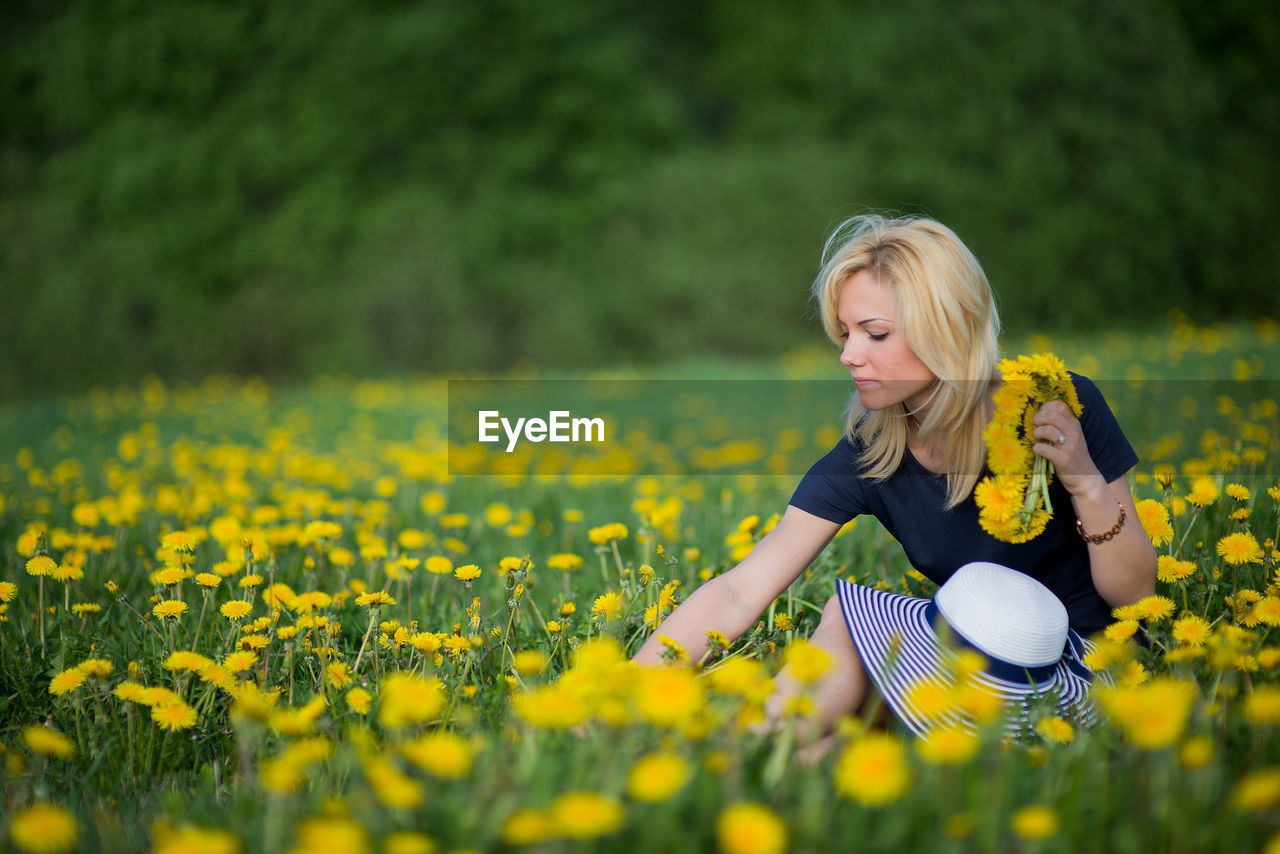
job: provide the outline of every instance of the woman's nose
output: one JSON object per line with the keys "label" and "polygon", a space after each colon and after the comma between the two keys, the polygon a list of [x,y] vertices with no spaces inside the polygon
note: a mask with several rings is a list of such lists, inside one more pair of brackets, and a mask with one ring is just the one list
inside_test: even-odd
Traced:
{"label": "woman's nose", "polygon": [[840,358],[841,363],[848,367],[853,367],[861,363],[862,357],[861,352],[854,338],[851,335],[844,343],[841,353]]}

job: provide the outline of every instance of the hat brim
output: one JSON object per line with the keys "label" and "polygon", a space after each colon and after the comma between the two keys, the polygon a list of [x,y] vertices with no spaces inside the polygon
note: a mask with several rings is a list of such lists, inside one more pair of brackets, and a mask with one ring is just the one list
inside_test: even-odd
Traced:
{"label": "hat brim", "polygon": [[[836,583],[845,622],[863,667],[893,713],[915,735],[922,738],[933,728],[952,726],[975,730],[972,720],[957,709],[931,716],[911,705],[910,696],[923,682],[949,689],[955,680],[950,677],[957,656],[954,647],[944,644],[927,614],[930,600],[901,595],[841,580]],[[1088,695],[1094,674],[1082,660],[1094,647],[1069,628],[1063,656],[1042,678],[1020,681],[999,677],[983,670],[970,678],[982,688],[1003,700],[1006,708],[1006,728],[1012,736],[1028,733],[1032,702],[1045,697],[1059,716],[1079,726],[1090,726],[1096,721],[1097,711]]]}

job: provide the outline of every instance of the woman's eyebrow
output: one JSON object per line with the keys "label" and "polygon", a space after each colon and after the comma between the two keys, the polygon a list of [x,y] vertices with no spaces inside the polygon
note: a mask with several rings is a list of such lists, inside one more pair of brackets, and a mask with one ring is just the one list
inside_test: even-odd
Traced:
{"label": "woman's eyebrow", "polygon": [[880,317],[872,317],[858,322],[856,325],[861,326],[872,322],[879,321],[890,323],[893,322],[888,319]]}

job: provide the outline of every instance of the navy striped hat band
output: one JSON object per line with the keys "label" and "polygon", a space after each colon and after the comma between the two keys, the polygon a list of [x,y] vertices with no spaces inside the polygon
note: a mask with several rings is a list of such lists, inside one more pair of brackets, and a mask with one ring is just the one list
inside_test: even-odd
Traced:
{"label": "navy striped hat band", "polygon": [[[945,619],[935,601],[931,598],[925,607],[924,618],[939,637],[948,636],[957,646],[977,652],[986,659],[985,670],[989,675],[1008,682],[1035,685],[1041,684],[1052,677],[1062,660],[1039,666],[1028,666],[1016,664],[996,657],[975,645]],[[1078,636],[1069,631],[1063,650],[1062,658],[1074,674],[1088,681],[1092,681],[1092,671],[1080,663],[1083,652],[1083,648],[1077,648]]]}

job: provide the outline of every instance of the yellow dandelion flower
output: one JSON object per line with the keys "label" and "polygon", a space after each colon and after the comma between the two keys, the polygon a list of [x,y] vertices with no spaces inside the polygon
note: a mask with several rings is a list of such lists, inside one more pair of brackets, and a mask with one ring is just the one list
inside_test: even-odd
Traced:
{"label": "yellow dandelion flower", "polygon": [[725,854],[783,854],[787,845],[787,829],[785,823],[773,811],[762,805],[751,803],[736,803],[724,809],[717,818],[716,833],[720,850]]}
{"label": "yellow dandelion flower", "polygon": [[379,720],[384,727],[394,728],[433,719],[443,710],[445,703],[444,689],[439,680],[422,678],[403,673],[396,673],[384,680],[380,690]]}
{"label": "yellow dandelion flower", "polygon": [[1070,723],[1057,716],[1041,719],[1036,726],[1036,730],[1045,740],[1063,744],[1070,743],[1074,738],[1074,730]]}
{"label": "yellow dandelion flower", "polygon": [[1093,693],[1110,718],[1122,728],[1127,739],[1140,748],[1150,750],[1160,749],[1173,743],[1181,736],[1197,695],[1196,687],[1192,683],[1166,677],[1162,677],[1134,687],[1119,687],[1097,686]]}
{"label": "yellow dandelion flower", "polygon": [[837,762],[835,772],[836,787],[843,795],[863,805],[878,806],[894,801],[905,792],[910,779],[903,745],[899,739],[886,733],[872,733],[853,742],[844,749]]}
{"label": "yellow dandelion flower", "polygon": [[1137,502],[1136,507],[1138,519],[1151,542],[1157,547],[1163,546],[1171,541],[1173,536],[1173,530],[1169,517],[1167,508],[1161,502],[1151,499],[1144,499]]}
{"label": "yellow dandelion flower", "polygon": [[188,605],[184,602],[177,600],[163,600],[153,607],[152,612],[157,618],[164,619],[176,619],[188,610]]}
{"label": "yellow dandelion flower", "polygon": [[4,581],[0,581],[0,602],[11,602],[17,597],[17,586],[12,582]]}
{"label": "yellow dandelion flower", "polygon": [[554,554],[547,560],[546,564],[548,568],[566,571],[571,571],[581,568],[584,564],[583,558],[579,555],[567,553]]}
{"label": "yellow dandelion flower", "polygon": [[251,670],[256,664],[258,660],[258,656],[255,652],[248,650],[241,650],[227,655],[220,664],[232,673],[242,673]]}
{"label": "yellow dandelion flower", "polygon": [[956,707],[956,698],[952,691],[951,687],[928,679],[921,679],[912,684],[905,695],[905,703],[925,719],[934,719],[953,713]]}
{"label": "yellow dandelion flower", "polygon": [[1184,614],[1172,624],[1172,636],[1178,643],[1198,647],[1204,645],[1211,635],[1212,629],[1211,624],[1202,617],[1192,614]]}
{"label": "yellow dandelion flower", "polygon": [[1159,555],[1157,569],[1157,577],[1159,581],[1167,583],[1175,583],[1184,580],[1192,575],[1197,567],[1193,561],[1180,560],[1170,555]]}
{"label": "yellow dandelion flower", "polygon": [[984,516],[993,523],[1008,522],[1023,506],[1025,484],[1023,478],[1011,476],[986,477],[976,485],[974,491],[974,500]]}
{"label": "yellow dandelion flower", "polygon": [[1056,834],[1059,828],[1059,821],[1057,815],[1051,808],[1041,805],[1031,805],[1020,809],[1012,817],[1010,827],[1017,836],[1030,841],[1046,839]]}
{"label": "yellow dandelion flower", "polygon": [[1179,751],[1179,762],[1187,769],[1197,769],[1203,767],[1212,759],[1214,751],[1214,743],[1212,739],[1206,736],[1193,736],[1183,743]]}
{"label": "yellow dandelion flower", "polygon": [[621,594],[611,591],[596,598],[592,604],[593,619],[609,620],[621,616],[624,604]]}
{"label": "yellow dandelion flower", "polygon": [[1136,603],[1135,607],[1141,617],[1149,622],[1158,622],[1172,615],[1176,607],[1175,603],[1166,597],[1158,595],[1144,597]]}
{"label": "yellow dandelion flower", "polygon": [[501,831],[502,841],[510,845],[535,845],[553,838],[557,832],[550,816],[543,812],[530,809],[519,809],[510,814],[504,822]]}
{"label": "yellow dandelion flower", "polygon": [[1251,623],[1273,626],[1280,625],[1280,597],[1270,595],[1263,598],[1253,605],[1249,613]]}
{"label": "yellow dandelion flower", "polygon": [[176,828],[167,828],[162,831],[155,831],[155,847],[152,854],[239,854],[241,847],[239,841],[231,832],[221,829],[196,827],[188,825]]}
{"label": "yellow dandelion flower", "polygon": [[513,669],[522,676],[532,676],[541,673],[547,665],[547,659],[544,653],[537,650],[524,650],[514,655],[512,661]]}
{"label": "yellow dandelion flower", "polygon": [[171,731],[187,729],[195,725],[197,718],[195,710],[180,700],[157,704],[152,707],[151,714],[152,719],[162,728]]}
{"label": "yellow dandelion flower", "polygon": [[644,756],[635,763],[628,775],[627,790],[629,795],[638,800],[655,803],[667,800],[683,787],[690,775],[690,767],[685,759],[670,753],[656,753]]}
{"label": "yellow dandelion flower", "polygon": [[1280,687],[1273,685],[1260,685],[1251,692],[1245,704],[1245,718],[1255,725],[1271,725],[1280,724]]}
{"label": "yellow dandelion flower", "polygon": [[81,662],[76,667],[89,678],[105,678],[111,674],[113,670],[113,665],[110,661],[99,658],[89,658]]}
{"label": "yellow dandelion flower", "polygon": [[176,651],[167,658],[162,666],[175,673],[190,671],[196,671],[212,663],[210,659],[203,655],[192,651]]}
{"label": "yellow dandelion flower", "polygon": [[1227,563],[1233,565],[1241,565],[1247,563],[1263,563],[1263,552],[1255,537],[1250,532],[1239,532],[1227,535],[1219,540],[1216,546],[1216,553]]}
{"label": "yellow dandelion flower", "polygon": [[359,823],[343,818],[311,818],[301,822],[295,830],[297,845],[294,850],[302,854],[318,854],[322,852],[343,852],[343,854],[369,854],[370,848],[366,830]]}
{"label": "yellow dandelion flower", "polygon": [[454,576],[460,580],[467,582],[471,582],[480,577],[482,571],[480,567],[474,564],[471,564],[457,567],[454,571]]}
{"label": "yellow dandelion flower", "polygon": [[1226,494],[1234,500],[1239,501],[1249,501],[1251,498],[1251,492],[1248,488],[1241,484],[1235,483],[1230,483],[1225,488]]}
{"label": "yellow dandelion flower", "polygon": [[470,742],[454,733],[440,731],[424,735],[414,741],[401,745],[400,749],[405,758],[417,766],[439,778],[454,779],[462,777],[469,773],[472,765],[473,751]]}
{"label": "yellow dandelion flower", "polygon": [[443,575],[452,573],[454,568],[452,562],[448,557],[440,556],[430,556],[424,560],[424,566],[428,572],[439,575]]}
{"label": "yellow dandelion flower", "polygon": [[19,849],[35,854],[55,854],[73,849],[77,838],[77,824],[71,813],[61,806],[43,802],[39,802],[14,814],[10,822],[9,831],[11,839]]}
{"label": "yellow dandelion flower", "polygon": [[113,690],[112,694],[121,700],[132,702],[141,702],[141,696],[146,687],[139,683],[129,680],[125,680],[118,684]]}
{"label": "yellow dandelion flower", "polygon": [[161,548],[168,551],[187,553],[193,553],[198,543],[197,538],[187,531],[175,531],[164,535],[161,539]]}
{"label": "yellow dandelion flower", "polygon": [[434,839],[427,835],[416,831],[396,831],[387,835],[383,842],[382,854],[436,854],[438,847]]}
{"label": "yellow dandelion flower", "polygon": [[555,684],[530,691],[516,693],[512,699],[512,705],[517,715],[528,724],[543,729],[567,729],[583,723],[588,718],[590,711],[583,698],[563,685]]}
{"label": "yellow dandelion flower", "polygon": [[1104,636],[1109,640],[1116,642],[1123,642],[1128,640],[1134,636],[1140,626],[1137,620],[1131,619],[1123,619],[1109,625],[1104,631]]}
{"label": "yellow dandelion flower", "polygon": [[625,525],[621,523],[611,523],[599,527],[591,528],[588,532],[588,538],[593,544],[604,545],[612,541],[626,538],[629,533]]}
{"label": "yellow dandelion flower", "polygon": [[82,685],[86,678],[86,674],[77,668],[71,668],[58,673],[50,682],[49,693],[55,696],[62,696],[74,691]]}
{"label": "yellow dandelion flower", "polygon": [[944,726],[931,729],[922,740],[916,744],[917,754],[926,761],[936,764],[959,764],[967,762],[975,756],[981,744],[977,734],[961,727]]}
{"label": "yellow dandelion flower", "polygon": [[595,792],[583,791],[573,791],[563,794],[553,802],[548,811],[553,825],[561,835],[574,839],[590,839],[614,833],[621,827],[626,814],[615,800]]}
{"label": "yellow dandelion flower", "polygon": [[1250,774],[1238,783],[1232,794],[1232,805],[1238,809],[1254,812],[1266,811],[1280,802],[1280,768],[1264,768]]}
{"label": "yellow dandelion flower", "polygon": [[52,576],[57,569],[57,563],[51,558],[45,555],[38,555],[28,560],[25,565],[26,572],[30,575],[35,576]]}
{"label": "yellow dandelion flower", "polygon": [[23,728],[22,733],[23,740],[30,749],[39,754],[59,758],[69,758],[75,755],[75,746],[69,738],[51,727],[41,726],[28,726]]}
{"label": "yellow dandelion flower", "polygon": [[987,459],[990,470],[997,475],[1013,475],[1023,473],[1031,461],[1031,453],[1013,428],[993,422],[983,436],[987,441]]}
{"label": "yellow dandelion flower", "polygon": [[826,650],[810,643],[805,639],[799,638],[792,642],[783,652],[783,663],[790,668],[789,675],[800,683],[805,684],[816,682],[828,671],[831,665],[831,656]]}
{"label": "yellow dandelion flower", "polygon": [[660,668],[643,668],[637,672],[634,699],[637,710],[642,717],[653,725],[661,727],[676,727],[685,723],[701,710],[705,697],[704,683],[689,669],[682,667],[664,667]]}
{"label": "yellow dandelion flower", "polygon": [[1220,493],[1217,485],[1213,478],[1205,476],[1195,477],[1192,482],[1190,491],[1186,496],[1186,501],[1198,507],[1205,507],[1216,501]]}

